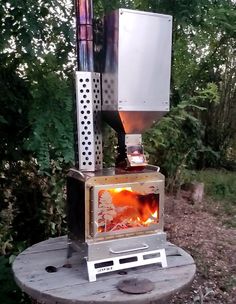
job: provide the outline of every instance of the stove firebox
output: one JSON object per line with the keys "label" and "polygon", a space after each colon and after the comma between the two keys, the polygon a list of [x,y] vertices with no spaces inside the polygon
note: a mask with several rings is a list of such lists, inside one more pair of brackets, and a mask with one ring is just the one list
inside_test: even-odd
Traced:
{"label": "stove firebox", "polygon": [[[170,72],[172,20],[171,16],[124,9],[120,9],[104,17],[104,60],[103,69],[100,73],[94,72],[93,57],[92,0],[76,0],[77,40],[78,62],[79,71],[76,72],[76,106],[77,130],[76,151],[78,155],[78,161],[75,167],[69,170],[67,178],[68,240],[68,258],[73,250],[82,251],[87,261],[89,281],[96,281],[97,274],[150,264],[158,263],[163,267],[167,266],[165,249],[166,245],[166,235],[163,230],[164,212],[164,176],[159,172],[159,168],[148,164],[142,143],[142,133],[155,122],[159,120],[169,109]],[[114,168],[103,169],[101,120],[106,121],[118,133],[118,154]]]}
{"label": "stove firebox", "polygon": [[164,192],[164,178],[161,173],[146,169],[140,173],[127,172],[113,175],[115,169],[104,169],[97,174],[95,173],[81,173],[75,169],[71,169],[68,175],[67,191],[68,195],[68,215],[70,232],[73,237],[79,236],[85,241],[92,239],[107,239],[124,237],[124,235],[140,235],[140,232],[163,231],[163,220],[164,204],[163,200]]}
{"label": "stove firebox", "polygon": [[[117,269],[123,269],[128,267],[132,267],[132,262],[136,262],[138,256],[145,254],[145,256],[150,255],[149,251],[154,251],[149,258],[145,258],[145,264],[153,263],[153,258],[158,260],[161,264],[166,265],[166,259],[163,255],[160,261],[160,249],[165,248],[166,236],[163,230],[164,196],[164,176],[157,171],[156,167],[151,166],[138,173],[134,172],[123,172],[117,173],[115,169],[104,169],[98,172],[82,172],[72,169],[68,172],[67,183],[69,236],[72,243],[72,247],[77,250],[85,250],[87,253],[87,262],[91,271],[89,274],[90,281],[96,280],[96,274],[104,272],[116,270],[108,263],[114,263],[114,259],[122,257],[122,262]],[[121,256],[128,255],[129,258]]]}

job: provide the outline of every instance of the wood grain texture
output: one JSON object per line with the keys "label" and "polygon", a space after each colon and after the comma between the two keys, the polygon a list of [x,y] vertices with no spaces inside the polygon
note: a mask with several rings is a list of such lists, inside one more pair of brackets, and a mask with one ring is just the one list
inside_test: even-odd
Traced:
{"label": "wood grain texture", "polygon": [[[172,244],[168,243],[167,250],[167,259],[168,267],[164,269],[156,265],[149,265],[126,270],[127,275],[121,275],[117,272],[112,272],[96,276],[98,281],[89,283],[87,276],[87,269],[85,260],[83,259],[84,253],[75,252],[70,260],[73,268],[64,268],[63,266],[66,262],[66,254],[67,246],[66,237],[60,237],[58,238],[50,239],[30,247],[17,256],[13,264],[13,270],[15,279],[20,288],[34,299],[40,303],[51,304],[70,304],[107,303],[144,304],[165,303],[174,294],[190,285],[195,275],[196,267],[192,258],[188,253]],[[141,278],[151,280],[155,286],[154,290],[148,293],[135,295],[131,294],[126,294],[118,290],[117,283],[125,278]],[[48,266],[53,266],[57,267],[57,272],[53,273],[49,273],[44,269]]]}

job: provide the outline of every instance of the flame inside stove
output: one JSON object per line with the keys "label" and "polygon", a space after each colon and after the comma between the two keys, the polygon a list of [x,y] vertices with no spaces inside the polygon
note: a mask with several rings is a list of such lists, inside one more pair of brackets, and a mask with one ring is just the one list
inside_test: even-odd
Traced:
{"label": "flame inside stove", "polygon": [[123,188],[117,188],[111,189],[115,192],[113,193],[119,193],[125,190],[130,191],[132,192],[132,188],[130,187],[125,187]]}
{"label": "flame inside stove", "polygon": [[98,232],[108,232],[126,229],[131,228],[142,228],[148,227],[153,224],[157,224],[159,220],[159,194],[154,192],[146,191],[133,191],[131,187],[126,187],[122,188],[116,188],[105,190],[100,190],[98,194],[98,216],[97,220],[98,228]]}

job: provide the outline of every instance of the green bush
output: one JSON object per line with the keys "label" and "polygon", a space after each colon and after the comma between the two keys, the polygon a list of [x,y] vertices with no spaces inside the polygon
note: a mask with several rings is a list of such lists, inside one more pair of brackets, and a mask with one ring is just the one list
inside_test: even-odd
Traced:
{"label": "green bush", "polygon": [[65,172],[56,162],[52,163],[52,167],[51,174],[43,175],[38,171],[38,167],[33,159],[29,162],[25,162],[21,161],[12,163],[8,162],[2,168],[2,176],[0,188],[0,198],[3,203],[0,207],[0,247],[2,254],[8,254],[15,250],[19,242],[25,242],[25,246],[38,242],[51,236],[58,236],[66,233],[65,198]]}
{"label": "green bush", "polygon": [[0,303],[3,304],[13,304],[20,303],[29,304],[31,303],[28,297],[22,293],[15,283],[12,272],[10,263],[8,258],[4,256],[0,256]]}
{"label": "green bush", "polygon": [[218,158],[218,154],[209,147],[204,145],[203,136],[204,138],[204,127],[200,118],[201,113],[207,109],[202,104],[206,103],[210,101],[214,103],[218,103],[218,91],[216,85],[210,83],[203,89],[198,91],[196,95],[180,102],[177,106],[172,108],[168,115],[161,119],[161,121],[148,131],[144,136],[145,147],[150,156],[150,162],[158,165],[162,167],[162,172],[167,176],[167,189],[171,191],[171,192],[179,187],[182,181],[182,175],[185,168],[191,166],[196,163],[200,153],[207,154],[213,158]]}

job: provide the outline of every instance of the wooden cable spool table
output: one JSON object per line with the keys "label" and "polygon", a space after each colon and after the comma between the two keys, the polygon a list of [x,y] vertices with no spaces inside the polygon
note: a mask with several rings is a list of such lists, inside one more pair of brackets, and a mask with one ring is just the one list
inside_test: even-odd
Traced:
{"label": "wooden cable spool table", "polygon": [[[17,256],[13,264],[13,270],[15,279],[18,285],[22,290],[39,303],[52,304],[60,304],[117,303],[134,304],[158,303],[167,304],[169,299],[177,292],[187,288],[191,283],[194,277],[196,271],[196,267],[193,258],[184,250],[168,242],[166,251],[168,267],[164,268],[154,264],[121,271],[112,272],[104,274],[98,276],[96,282],[89,282],[87,275],[87,266],[85,260],[81,258],[84,253],[75,252],[70,259],[70,266],[69,268],[66,260],[67,248],[67,238],[63,236],[64,237],[52,238],[34,245],[28,248]],[[148,279],[153,283],[154,287],[152,291],[141,294],[131,294],[120,291],[117,286],[121,281],[137,279],[137,278]],[[50,272],[50,270],[56,270],[56,272]]]}

